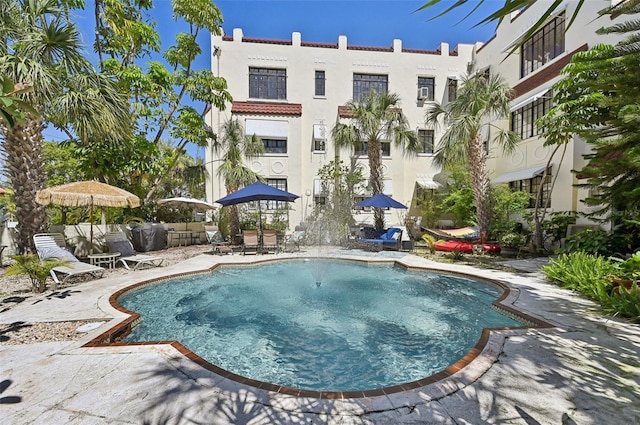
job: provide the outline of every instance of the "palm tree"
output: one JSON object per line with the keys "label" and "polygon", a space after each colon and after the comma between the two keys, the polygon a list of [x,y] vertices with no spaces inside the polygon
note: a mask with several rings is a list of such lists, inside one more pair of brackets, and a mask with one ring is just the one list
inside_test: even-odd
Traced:
{"label": "palm tree", "polygon": [[481,238],[487,238],[490,216],[488,198],[490,186],[486,167],[487,153],[481,133],[482,125],[488,125],[496,131],[494,139],[506,154],[512,152],[519,140],[518,136],[512,131],[505,131],[499,126],[494,125],[493,121],[509,115],[509,103],[512,96],[512,91],[501,76],[478,74],[463,79],[457,98],[446,105],[434,104],[426,111],[425,118],[427,124],[437,128],[441,124],[446,125],[446,130],[438,144],[435,156],[435,163],[446,168],[454,164],[467,164],[469,168],[477,221]]}
{"label": "palm tree", "polygon": [[[221,137],[214,140],[212,147],[215,153],[220,155],[221,162],[216,174],[224,179],[227,194],[233,193],[243,186],[253,183],[259,179],[259,176],[244,164],[244,160],[254,158],[264,153],[264,145],[261,139],[254,134],[249,136],[245,135],[242,127],[240,123],[237,119],[229,119],[223,125],[221,131]],[[239,214],[238,216],[237,206],[233,205],[229,207],[229,234],[234,237],[240,232]]]}
{"label": "palm tree", "polygon": [[[381,157],[382,141],[391,140],[407,154],[416,154],[419,150],[418,140],[414,131],[410,129],[407,118],[399,107],[400,99],[398,95],[393,93],[378,93],[372,90],[362,101],[350,100],[346,106],[351,112],[351,124],[337,123],[332,130],[332,135],[337,151],[343,146],[349,146],[355,149],[366,143],[370,174],[369,185],[373,196],[383,192],[383,174]],[[384,212],[380,209],[374,209],[374,222],[376,229],[384,229]]]}
{"label": "palm tree", "polygon": [[11,127],[0,121],[0,134],[4,139],[3,147],[6,157],[5,173],[15,193],[17,228],[17,253],[35,252],[31,236],[48,228],[48,220],[45,208],[35,202],[36,193],[44,187],[44,175],[41,154],[44,129],[48,122],[54,122],[58,128],[69,124],[72,132],[82,141],[87,142],[93,138],[113,139],[129,130],[129,117],[126,99],[121,98],[113,82],[105,76],[94,73],[88,61],[83,57],[80,34],[76,27],[68,21],[68,12],[58,0],[0,0],[3,24],[0,28],[0,74],[8,76],[12,80],[32,85],[32,90],[22,96],[38,113],[25,112],[23,121]]}

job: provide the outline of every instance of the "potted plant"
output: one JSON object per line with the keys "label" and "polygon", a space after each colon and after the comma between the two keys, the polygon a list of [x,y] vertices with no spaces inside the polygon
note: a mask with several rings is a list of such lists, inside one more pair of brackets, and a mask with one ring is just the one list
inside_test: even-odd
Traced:
{"label": "potted plant", "polygon": [[13,264],[6,269],[6,276],[23,275],[29,276],[33,292],[38,293],[42,293],[46,288],[46,280],[50,275],[50,271],[55,267],[67,265],[70,262],[66,260],[48,259],[41,261],[38,255],[30,254],[25,255],[16,255],[9,257],[15,260]]}

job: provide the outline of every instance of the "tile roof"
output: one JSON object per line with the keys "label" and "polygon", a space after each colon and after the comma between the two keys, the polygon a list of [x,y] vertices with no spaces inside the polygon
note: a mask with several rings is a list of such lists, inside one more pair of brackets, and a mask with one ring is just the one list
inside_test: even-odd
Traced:
{"label": "tile roof", "polygon": [[[347,106],[341,105],[342,106],[338,106],[338,116],[341,118],[353,118],[356,116],[351,108]],[[395,112],[399,112],[402,113],[402,109],[400,108],[391,108],[390,110]]]}
{"label": "tile roof", "polygon": [[270,115],[285,115],[298,116],[302,115],[302,104],[294,103],[263,102],[249,101],[243,102],[241,101],[234,101],[232,105],[231,112],[237,114],[247,114]]}

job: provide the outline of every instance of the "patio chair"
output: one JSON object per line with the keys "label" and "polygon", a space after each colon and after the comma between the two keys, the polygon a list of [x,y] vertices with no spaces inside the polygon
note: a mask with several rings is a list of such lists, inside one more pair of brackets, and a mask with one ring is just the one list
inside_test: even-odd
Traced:
{"label": "patio chair", "polygon": [[229,242],[224,240],[221,232],[214,226],[204,226],[206,235],[208,242],[212,245],[214,253],[223,254],[233,254],[233,251],[231,247]]}
{"label": "patio chair", "polygon": [[125,233],[121,232],[110,232],[105,234],[105,242],[107,243],[110,252],[119,252],[121,256],[118,261],[122,262],[123,266],[129,270],[136,270],[142,266],[157,267],[161,265],[164,259],[161,257],[137,254]]}
{"label": "patio chair", "polygon": [[300,246],[303,242],[305,231],[303,230],[296,230],[291,233],[286,235],[285,234],[284,243],[284,250],[288,252],[300,251],[301,250]]}
{"label": "patio chair", "polygon": [[260,248],[259,243],[258,230],[243,230],[242,233],[243,240],[242,253],[244,255],[249,251],[253,251],[257,254]]}
{"label": "patio chair", "polygon": [[279,249],[279,245],[277,239],[277,230],[264,229],[263,232],[262,253],[272,252],[277,254]]}
{"label": "patio chair", "polygon": [[57,289],[58,284],[64,283],[70,278],[74,276],[90,275],[96,278],[102,277],[105,270],[103,267],[93,265],[81,262],[78,258],[66,249],[66,243],[64,237],[61,233],[41,233],[33,235],[34,244],[41,260],[53,258],[68,261],[68,265],[54,267],[50,271],[54,284],[52,288],[53,290]]}

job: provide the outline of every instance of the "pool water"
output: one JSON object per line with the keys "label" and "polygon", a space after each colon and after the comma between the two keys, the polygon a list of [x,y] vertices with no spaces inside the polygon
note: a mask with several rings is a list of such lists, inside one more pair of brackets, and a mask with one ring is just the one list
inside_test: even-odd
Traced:
{"label": "pool water", "polygon": [[515,327],[523,325],[491,309],[491,303],[501,295],[501,289],[480,281],[423,271],[413,271],[389,265],[369,265],[353,262],[321,260],[292,260],[252,266],[224,266],[210,273],[176,279],[125,294],[117,300],[123,307],[141,314],[141,323],[126,337],[125,341],[177,340],[204,359],[228,371],[260,381],[310,390],[331,391],[370,390],[422,379],[444,369],[464,356],[477,342],[484,327]]}

